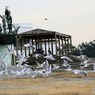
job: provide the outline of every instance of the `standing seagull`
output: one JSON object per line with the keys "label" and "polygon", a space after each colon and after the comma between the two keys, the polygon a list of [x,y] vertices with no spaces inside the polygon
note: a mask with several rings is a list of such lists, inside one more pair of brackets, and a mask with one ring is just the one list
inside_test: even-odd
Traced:
{"label": "standing seagull", "polygon": [[95,62],[93,65],[94,73],[95,71]]}
{"label": "standing seagull", "polygon": [[63,61],[62,67],[63,65],[63,67],[67,67],[67,65],[68,61],[64,60]]}
{"label": "standing seagull", "polygon": [[73,70],[72,68],[71,70],[71,65],[67,64],[67,68],[66,71],[68,71],[68,72]]}

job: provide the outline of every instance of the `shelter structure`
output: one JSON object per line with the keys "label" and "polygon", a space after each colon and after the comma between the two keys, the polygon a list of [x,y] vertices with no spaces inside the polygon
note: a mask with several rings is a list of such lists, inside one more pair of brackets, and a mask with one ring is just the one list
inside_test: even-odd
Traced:
{"label": "shelter structure", "polygon": [[[51,51],[52,56],[53,55],[58,55],[56,56],[60,55],[58,56],[64,55],[68,55],[72,54],[72,39],[71,35],[69,35],[53,31],[46,30],[42,29],[36,29],[29,31],[18,34],[17,33],[16,40],[16,55],[18,55],[18,50],[22,52],[24,50],[26,56],[28,54],[26,53],[31,54],[31,49],[32,51],[32,55],[37,49],[41,49],[43,48],[45,56],[48,52],[49,47]],[[25,48],[24,45],[24,44],[29,43],[30,39],[32,40],[32,44],[34,44],[35,48],[36,49],[31,48],[33,49],[28,48],[30,49]],[[27,51],[28,49],[28,53]]]}

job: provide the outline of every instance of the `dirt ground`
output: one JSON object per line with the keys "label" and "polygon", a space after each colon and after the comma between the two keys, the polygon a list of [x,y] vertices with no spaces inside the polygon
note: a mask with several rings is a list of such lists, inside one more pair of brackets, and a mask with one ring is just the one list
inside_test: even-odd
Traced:
{"label": "dirt ground", "polygon": [[56,74],[50,75],[50,76],[46,78],[42,78],[28,79],[30,78],[24,79],[4,79],[0,80],[0,95],[95,95],[95,90],[94,92],[95,86],[95,73],[88,73],[89,75],[89,77],[86,77],[82,75],[76,75],[72,73],[58,73]]}

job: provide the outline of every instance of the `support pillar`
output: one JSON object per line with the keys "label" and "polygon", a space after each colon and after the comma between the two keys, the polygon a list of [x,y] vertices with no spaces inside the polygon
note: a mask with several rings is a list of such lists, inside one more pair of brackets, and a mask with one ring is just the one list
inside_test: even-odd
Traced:
{"label": "support pillar", "polygon": [[56,54],[55,52],[56,56],[57,56],[57,36],[55,32],[55,50]]}

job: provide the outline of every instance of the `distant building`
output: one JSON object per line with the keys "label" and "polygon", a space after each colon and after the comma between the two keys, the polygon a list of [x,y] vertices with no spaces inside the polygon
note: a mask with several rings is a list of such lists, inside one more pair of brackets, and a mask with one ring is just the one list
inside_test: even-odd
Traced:
{"label": "distant building", "polygon": [[19,25],[20,27],[18,33],[18,34],[21,33],[28,31],[33,30],[33,24],[31,23],[14,23],[13,25],[17,28]]}

